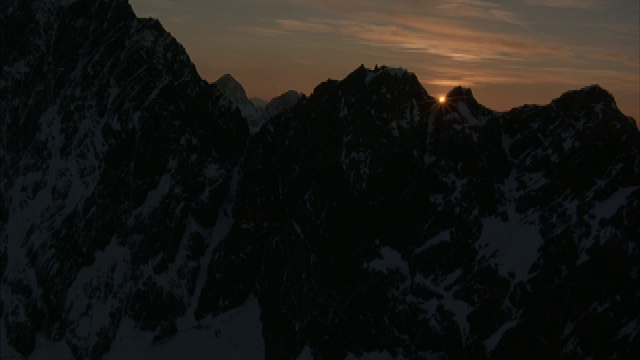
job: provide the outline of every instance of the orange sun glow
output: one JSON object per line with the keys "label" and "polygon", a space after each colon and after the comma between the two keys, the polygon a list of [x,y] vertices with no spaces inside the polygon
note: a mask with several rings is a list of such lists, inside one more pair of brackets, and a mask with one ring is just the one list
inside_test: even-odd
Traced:
{"label": "orange sun glow", "polygon": [[446,100],[445,96],[440,96],[439,99],[439,103],[444,104]]}

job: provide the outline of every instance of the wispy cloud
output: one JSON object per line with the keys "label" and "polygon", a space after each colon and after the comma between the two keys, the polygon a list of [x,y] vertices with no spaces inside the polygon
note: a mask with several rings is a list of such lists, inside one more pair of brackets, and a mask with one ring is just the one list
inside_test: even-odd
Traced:
{"label": "wispy cloud", "polygon": [[290,33],[284,30],[268,26],[242,26],[240,27],[236,27],[235,30],[253,35],[267,37],[274,37],[284,35]]}
{"label": "wispy cloud", "polygon": [[548,56],[567,57],[571,56],[570,51],[561,45],[538,42],[527,37],[468,29],[452,23],[436,19],[427,19],[403,14],[390,17],[387,24],[363,22],[354,20],[310,19],[302,21],[288,19],[276,21],[280,29],[313,32],[335,32],[344,37],[350,38],[368,45],[411,52],[422,52],[461,61],[475,61],[497,59],[514,61],[532,56]]}
{"label": "wispy cloud", "polygon": [[613,53],[607,52],[609,53],[601,53],[592,55],[593,58],[598,59],[611,61],[627,65],[636,68],[640,68],[640,60],[636,59],[632,59],[632,58],[626,55],[618,53]]}
{"label": "wispy cloud", "polygon": [[527,0],[526,3],[530,5],[534,5],[550,7],[563,8],[593,9],[602,7],[606,4],[601,0]]}
{"label": "wispy cloud", "polygon": [[324,24],[320,21],[315,20],[311,20],[303,21],[291,19],[280,19],[275,22],[282,28],[286,30],[294,31],[315,32],[322,33],[331,32],[332,28],[326,24]]}
{"label": "wispy cloud", "polygon": [[517,15],[511,12],[497,9],[493,9],[489,11],[494,17],[495,19],[500,20],[507,23],[519,26],[525,29],[529,29],[529,24],[523,20]]}

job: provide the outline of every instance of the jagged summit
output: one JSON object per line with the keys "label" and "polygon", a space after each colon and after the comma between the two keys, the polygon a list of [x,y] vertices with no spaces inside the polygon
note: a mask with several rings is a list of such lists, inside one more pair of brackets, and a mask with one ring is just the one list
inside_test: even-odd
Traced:
{"label": "jagged summit", "polygon": [[256,106],[248,97],[244,88],[231,74],[224,74],[217,81],[213,83],[232,103],[236,105],[246,120],[250,130],[252,133],[256,132],[265,120],[264,112],[261,108]]}
{"label": "jagged summit", "polygon": [[456,86],[447,93],[446,98],[448,102],[455,102],[462,101],[466,102],[470,101],[477,102],[470,88],[460,86]]}
{"label": "jagged summit", "polygon": [[419,81],[415,74],[402,68],[395,68],[384,66],[377,66],[373,69],[366,68],[364,65],[360,65],[343,79],[339,80],[330,79],[316,86],[311,96],[324,96],[330,93],[337,88],[339,93],[343,96],[351,96],[357,98],[361,98],[369,96],[374,96],[379,99],[384,98],[390,99],[400,94],[419,94],[431,100],[429,101],[435,101],[427,92]]}
{"label": "jagged summit", "polygon": [[230,74],[224,74],[217,80],[213,83],[232,101],[239,106],[243,105],[247,102],[249,102],[246,92],[243,86]]}
{"label": "jagged summit", "polygon": [[460,86],[456,86],[447,93],[446,97],[446,101],[449,106],[457,109],[457,111],[462,113],[462,116],[468,119],[475,118],[481,113],[488,113],[489,109],[480,104],[475,98],[471,89]]}
{"label": "jagged summit", "polygon": [[399,79],[413,79],[418,80],[415,74],[403,68],[399,67],[379,66],[377,65],[372,69],[367,68],[362,64],[349,74],[343,81],[351,81],[364,82],[364,84],[368,85],[378,77],[393,77]]}
{"label": "jagged summit", "polygon": [[599,85],[595,84],[593,85],[587,86],[577,90],[571,90],[564,93],[556,99],[552,100],[551,104],[563,108],[575,108],[584,107],[588,105],[594,106],[595,105],[602,104],[599,106],[605,106],[612,109],[618,109],[613,95]]}

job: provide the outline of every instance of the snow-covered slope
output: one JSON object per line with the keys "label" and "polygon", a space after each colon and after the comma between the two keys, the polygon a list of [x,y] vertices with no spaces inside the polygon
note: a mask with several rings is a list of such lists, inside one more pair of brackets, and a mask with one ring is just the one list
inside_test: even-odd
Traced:
{"label": "snow-covered slope", "polygon": [[297,358],[634,358],[638,357],[639,304],[640,134],[632,121],[619,112],[611,95],[597,85],[565,93],[546,106],[525,106],[499,114],[477,103],[470,89],[452,88],[446,104],[437,104],[413,74],[403,69],[359,67],[344,79],[324,82],[307,98],[293,92],[272,103],[271,117],[251,139],[236,96],[247,98],[241,87],[206,84],[198,75],[183,48],[153,19],[137,19],[126,1],[11,0],[0,6],[0,92],[4,95],[0,107],[0,333],[1,357],[152,358]]}

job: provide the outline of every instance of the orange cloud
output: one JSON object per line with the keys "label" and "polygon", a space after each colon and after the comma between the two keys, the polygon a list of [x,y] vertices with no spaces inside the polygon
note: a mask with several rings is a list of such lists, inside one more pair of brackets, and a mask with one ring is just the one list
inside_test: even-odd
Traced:
{"label": "orange cloud", "polygon": [[465,28],[461,26],[440,20],[404,15],[396,15],[390,17],[386,24],[379,21],[368,23],[352,20],[308,19],[304,21],[292,20],[278,20],[278,24],[281,29],[314,32],[336,32],[344,36],[364,43],[368,45],[413,52],[422,52],[446,57],[460,61],[474,61],[495,59],[508,60],[517,60],[536,55],[543,56],[572,57],[571,52],[566,48],[557,44],[540,43],[528,38],[524,35],[512,35],[495,33]]}

